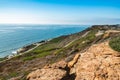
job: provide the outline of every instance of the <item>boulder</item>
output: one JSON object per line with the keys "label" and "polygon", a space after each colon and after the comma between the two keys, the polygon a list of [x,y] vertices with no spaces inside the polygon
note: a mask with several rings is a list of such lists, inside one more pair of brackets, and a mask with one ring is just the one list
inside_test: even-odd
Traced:
{"label": "boulder", "polygon": [[66,75],[66,71],[58,69],[47,68],[49,69],[39,69],[31,73],[27,76],[27,80],[60,80]]}
{"label": "boulder", "polygon": [[67,73],[65,70],[67,63],[65,61],[62,61],[55,63],[51,65],[46,65],[43,69],[39,69],[30,73],[27,77],[27,80],[61,80],[65,75],[66,77]]}
{"label": "boulder", "polygon": [[79,52],[78,54],[76,54],[72,61],[69,62],[68,65],[69,68],[73,67],[75,63],[76,63],[80,56]]}

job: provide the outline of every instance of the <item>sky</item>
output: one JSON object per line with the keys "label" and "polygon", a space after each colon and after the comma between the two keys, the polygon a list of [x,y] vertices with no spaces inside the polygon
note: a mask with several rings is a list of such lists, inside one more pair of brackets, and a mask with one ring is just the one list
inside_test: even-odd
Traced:
{"label": "sky", "polygon": [[89,24],[120,24],[120,0],[0,0],[0,24],[84,24],[82,25]]}

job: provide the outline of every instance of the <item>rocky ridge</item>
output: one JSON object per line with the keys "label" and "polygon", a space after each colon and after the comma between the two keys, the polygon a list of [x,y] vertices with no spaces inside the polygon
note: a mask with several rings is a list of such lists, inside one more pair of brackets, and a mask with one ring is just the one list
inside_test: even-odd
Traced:
{"label": "rocky ridge", "polygon": [[[102,43],[101,43],[93,45],[87,50],[83,53],[77,53],[73,60],[71,62],[67,63],[63,61],[61,62],[56,63],[52,65],[51,66],[55,65],[53,66],[55,67],[48,67],[45,69],[46,68],[39,70],[37,70],[29,74],[27,78],[29,80],[64,80],[62,79],[66,76],[70,77],[70,75],[74,74],[75,75],[73,80],[120,80],[120,53],[117,52],[113,50],[109,47],[108,42],[104,42]],[[65,72],[68,72],[68,71],[66,71],[65,67],[68,67],[70,69],[69,71],[69,75]],[[56,64],[57,68],[56,70],[55,66]],[[43,75],[42,77],[43,73],[45,73],[44,76]],[[69,80],[71,79],[67,79],[65,80]],[[80,55],[82,56],[79,56]]]}

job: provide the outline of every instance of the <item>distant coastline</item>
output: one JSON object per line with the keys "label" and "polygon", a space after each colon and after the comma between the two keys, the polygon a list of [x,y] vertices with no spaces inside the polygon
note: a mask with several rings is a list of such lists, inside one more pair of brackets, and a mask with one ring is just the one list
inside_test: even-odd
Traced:
{"label": "distant coastline", "polygon": [[79,32],[87,28],[88,27],[89,27],[88,25],[84,26],[86,25],[29,25],[31,26],[27,25],[28,26],[24,25],[0,25],[2,32],[0,32],[0,44],[1,42],[0,49],[0,58],[4,57],[8,55],[11,55],[12,53],[12,52],[16,54],[16,50],[18,50],[18,49],[31,44],[34,43],[44,40],[46,40],[54,38],[59,36],[66,35],[74,33]]}
{"label": "distant coastline", "polygon": [[[50,40],[52,40],[50,39],[48,40],[43,40],[38,42],[32,43],[28,45],[24,46],[20,48],[15,51],[13,51],[13,53],[9,55],[2,58],[0,58],[0,62],[6,60],[8,60],[17,56],[19,56],[26,53],[31,51],[41,45],[46,43]],[[2,61],[2,59],[3,59],[3,60]]]}
{"label": "distant coastline", "polygon": [[31,45],[24,46],[16,50],[15,53],[12,54],[8,56],[8,60],[9,59],[16,56],[21,55],[23,54],[31,51],[37,47],[41,45],[46,43],[46,42],[50,40],[42,40],[42,41],[34,43],[29,44]]}

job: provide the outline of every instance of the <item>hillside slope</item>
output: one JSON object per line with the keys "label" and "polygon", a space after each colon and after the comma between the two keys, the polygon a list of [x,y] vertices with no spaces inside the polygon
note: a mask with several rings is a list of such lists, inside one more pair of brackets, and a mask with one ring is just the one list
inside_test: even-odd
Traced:
{"label": "hillside slope", "polygon": [[[120,29],[119,25],[95,25],[81,32],[69,35],[62,36],[53,39],[44,43],[45,44],[40,45],[33,50],[29,52],[25,53],[21,55],[18,55],[8,60],[0,62],[0,80],[9,80],[7,79],[14,80],[26,80],[26,76],[28,80],[37,80],[37,78],[40,80],[85,80],[83,79],[89,80],[103,80],[107,79],[105,74],[106,72],[106,74],[110,73],[107,77],[111,74],[113,73],[117,74],[116,75],[114,79],[118,80],[120,79],[119,75],[120,77],[119,73],[115,72],[108,72],[104,71],[104,68],[102,69],[99,67],[103,67],[105,66],[103,61],[103,66],[101,65],[103,60],[107,64],[109,64],[113,66],[110,67],[115,67],[116,70],[119,71],[120,63],[119,64],[120,61],[118,52],[114,51],[109,47],[108,42],[112,39],[116,37],[120,36]],[[111,59],[110,62],[114,62],[116,63],[114,64],[108,62],[108,63],[106,61],[106,59]],[[112,78],[108,78],[108,80],[113,80]],[[95,76],[97,76],[101,78],[95,78]],[[100,76],[104,76],[103,77],[102,79]],[[113,59],[111,58],[115,58],[115,61]],[[105,75],[105,79],[103,79],[104,77]],[[97,62],[94,64],[92,63]],[[82,73],[82,74],[79,73],[83,72]],[[52,75],[52,76],[49,75],[53,74]]]}
{"label": "hillside slope", "polygon": [[[80,55],[79,57],[68,63],[64,64],[66,63],[63,61],[57,63],[50,66],[46,68],[46,67],[40,70],[38,70],[34,71],[27,76],[27,79],[30,80],[120,80],[120,53],[117,52],[113,50],[109,47],[109,43],[108,42],[105,42],[101,43],[93,45],[88,49],[84,52],[82,53],[78,53],[75,55]],[[74,65],[72,65],[71,67],[67,66],[74,62],[74,60],[76,60]],[[66,67],[70,68],[69,69],[69,71],[68,71]],[[67,73],[68,72],[70,73]]]}

